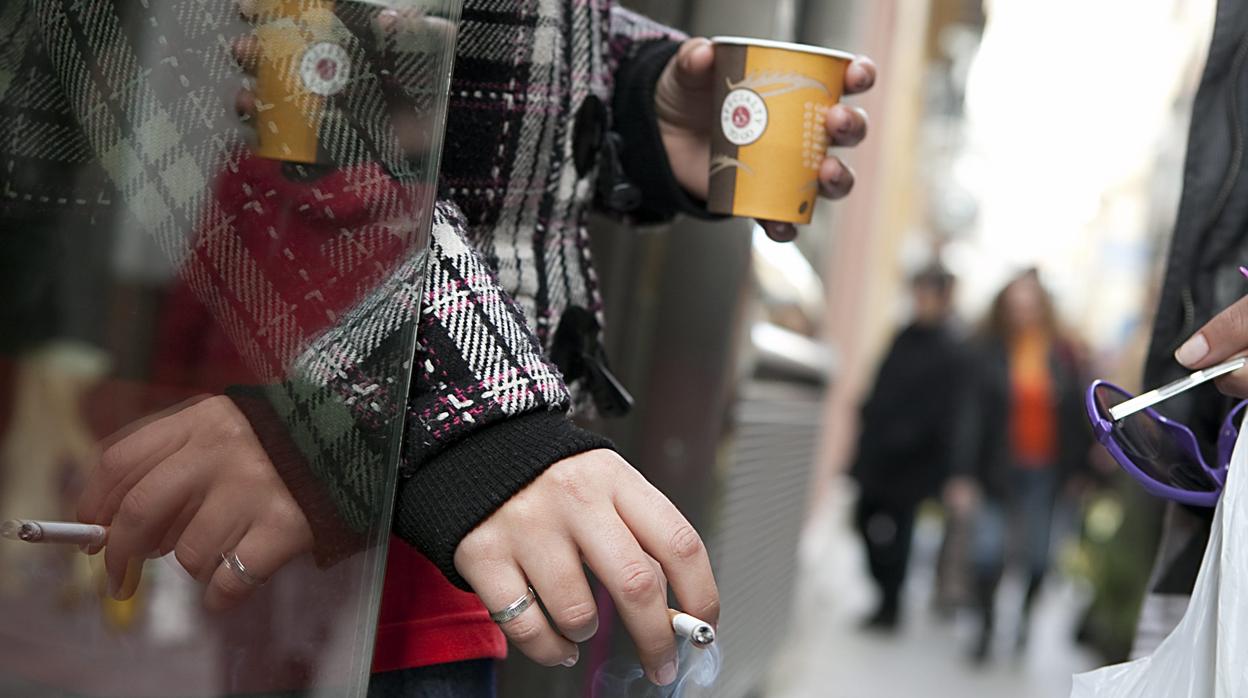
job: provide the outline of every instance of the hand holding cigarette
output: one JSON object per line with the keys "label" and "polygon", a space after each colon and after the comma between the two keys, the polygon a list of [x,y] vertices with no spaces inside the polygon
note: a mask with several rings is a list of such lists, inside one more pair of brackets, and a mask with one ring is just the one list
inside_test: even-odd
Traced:
{"label": "hand holding cigarette", "polygon": [[[172,553],[183,568],[205,587],[204,604],[211,610],[224,610],[238,605],[292,559],[313,549],[313,537],[310,525],[244,415],[229,397],[209,396],[189,400],[132,426],[110,439],[96,467],[90,473],[78,502],[77,520],[107,529],[107,544],[102,549],[111,597],[127,600],[137,588],[142,566],[132,563]],[[90,552],[101,551],[100,545],[92,545]]]}
{"label": "hand holding cigarette", "polygon": [[103,546],[107,539],[107,528],[100,525],[29,520],[9,520],[0,525],[0,538],[31,543],[64,544],[97,547]]}
{"label": "hand holding cigarette", "polygon": [[[585,572],[587,566],[609,594],[636,646],[643,673],[650,682],[664,687],[675,682],[679,672],[678,634],[688,633],[702,642],[709,639],[706,632],[692,632],[702,625],[713,627],[719,616],[719,597],[707,551],[695,529],[669,500],[615,452],[595,449],[560,461],[543,472],[535,481],[497,510],[460,542],[454,560],[458,571],[482,599],[488,609],[505,617],[496,621],[517,649],[545,666],[575,666],[580,656],[576,643],[592,638],[598,627],[597,604]],[[668,604],[668,581],[680,606],[707,623],[675,621]],[[519,614],[501,613],[514,608],[529,587],[542,604],[527,604]]]}

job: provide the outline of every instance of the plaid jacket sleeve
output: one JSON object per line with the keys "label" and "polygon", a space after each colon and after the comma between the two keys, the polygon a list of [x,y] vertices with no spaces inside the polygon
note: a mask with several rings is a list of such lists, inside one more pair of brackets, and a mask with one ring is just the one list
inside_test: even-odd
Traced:
{"label": "plaid jacket sleeve", "polygon": [[[395,418],[405,415],[394,531],[419,549],[457,585],[468,588],[454,569],[453,556],[459,540],[556,461],[590,450],[613,447],[608,440],[576,427],[566,415],[571,399],[558,371],[545,357],[518,308],[465,237],[466,224],[455,205],[441,200],[436,207],[429,250],[398,269],[390,280],[306,351],[291,374],[298,378],[265,387],[233,389],[230,394],[248,416],[278,468],[317,532],[317,558],[324,564],[352,551],[352,542],[374,524],[383,507]],[[403,316],[420,306],[410,388],[404,405],[397,404],[394,376],[406,375],[406,356],[401,352]],[[395,331],[377,341],[377,318],[393,318]]]}
{"label": "plaid jacket sleeve", "polygon": [[465,238],[466,223],[457,208],[440,203],[434,225],[424,288],[410,398],[407,404],[403,459],[394,532],[426,554],[458,587],[469,588],[453,567],[454,548],[471,530],[555,462],[589,450],[613,447],[607,439],[577,428],[567,415],[571,399],[557,368],[547,359],[517,304],[501,289],[493,272]]}

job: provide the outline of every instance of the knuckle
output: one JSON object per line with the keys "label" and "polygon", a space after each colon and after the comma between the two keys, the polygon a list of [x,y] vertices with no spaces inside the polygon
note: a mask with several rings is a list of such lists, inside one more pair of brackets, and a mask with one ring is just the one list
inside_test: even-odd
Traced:
{"label": "knuckle", "polygon": [[236,600],[243,598],[249,594],[252,588],[232,574],[219,576],[215,581],[216,587],[219,594],[227,599]]}
{"label": "knuckle", "polygon": [[284,532],[304,529],[307,525],[307,520],[301,508],[294,502],[288,499],[283,498],[272,504],[269,514],[269,519],[272,526]]}
{"label": "knuckle", "polygon": [[231,576],[216,576],[212,581],[213,590],[208,594],[209,606],[217,610],[223,610],[231,608],[237,605],[247,598],[253,592],[252,588]]}
{"label": "knuckle", "polygon": [[693,612],[696,617],[711,623],[717,623],[721,611],[719,595],[717,590],[713,590],[706,599],[696,605]]}
{"label": "knuckle", "polygon": [[208,571],[207,566],[208,560],[204,553],[195,545],[184,540],[178,542],[174,547],[174,555],[181,566],[195,579],[202,580]]}
{"label": "knuckle", "polygon": [[123,457],[119,448],[114,446],[104,451],[100,458],[99,465],[99,471],[105,480],[110,481],[115,481],[120,480],[128,468],[128,464]]}
{"label": "knuckle", "polygon": [[503,625],[504,632],[514,642],[519,645],[532,644],[541,638],[544,628],[532,618],[531,614],[527,613]]}
{"label": "knuckle", "polygon": [[591,602],[586,601],[571,605],[554,613],[555,621],[561,629],[579,635],[595,629],[597,625],[597,607]]}
{"label": "knuckle", "polygon": [[482,561],[494,559],[502,556],[503,544],[501,537],[490,526],[486,525],[475,530],[462,540],[457,547],[455,556],[457,565],[461,564],[461,555],[464,561]]}
{"label": "knuckle", "polygon": [[660,582],[657,574],[651,565],[638,561],[624,566],[620,591],[624,602],[634,604],[642,602],[657,594],[660,588]]}
{"label": "knuckle", "polygon": [[590,503],[591,499],[586,487],[586,481],[581,475],[579,470],[561,470],[551,473],[551,484],[563,498],[581,505],[586,505]]}
{"label": "knuckle", "polygon": [[671,553],[678,561],[690,561],[698,558],[704,553],[705,547],[701,537],[691,525],[686,523],[678,528],[670,540]]}
{"label": "knuckle", "polygon": [[234,405],[230,398],[223,396],[214,396],[203,401],[193,408],[204,415],[204,423],[212,425],[212,433],[215,438],[222,440],[232,440],[240,437],[245,434],[248,427],[246,419]]}
{"label": "knuckle", "polygon": [[530,530],[540,523],[545,519],[544,508],[541,503],[535,501],[535,497],[531,492],[529,496],[517,496],[504,505],[505,516],[511,526],[518,530]]}
{"label": "knuckle", "polygon": [[643,661],[644,664],[653,665],[660,665],[669,659],[675,657],[675,637],[669,627],[666,632],[660,632],[649,638],[634,638],[639,656],[650,661]]}
{"label": "knuckle", "polygon": [[140,488],[136,487],[127,492],[121,501],[116,516],[117,523],[128,528],[141,529],[147,524],[147,500]]}

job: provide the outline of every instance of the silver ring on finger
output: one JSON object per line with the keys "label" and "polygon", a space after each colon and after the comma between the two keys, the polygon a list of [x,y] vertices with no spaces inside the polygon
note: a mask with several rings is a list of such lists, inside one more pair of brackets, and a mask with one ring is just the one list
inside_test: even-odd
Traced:
{"label": "silver ring on finger", "polygon": [[495,612],[490,612],[490,619],[498,625],[502,625],[518,617],[537,601],[536,593],[533,588],[529,586],[524,596],[513,602],[503,609]]}
{"label": "silver ring on finger", "polygon": [[250,573],[235,551],[221,554],[222,564],[239,578],[243,582],[249,586],[257,587],[264,584],[264,580],[258,578]]}

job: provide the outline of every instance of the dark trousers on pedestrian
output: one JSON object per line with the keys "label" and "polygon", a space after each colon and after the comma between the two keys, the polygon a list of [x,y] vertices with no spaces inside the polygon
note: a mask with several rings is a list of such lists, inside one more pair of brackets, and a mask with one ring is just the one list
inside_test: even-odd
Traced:
{"label": "dark trousers on pedestrian", "polygon": [[914,529],[917,504],[901,503],[864,494],[858,503],[855,515],[856,526],[865,543],[870,572],[880,592],[880,606],[871,624],[890,627],[896,624],[900,607],[901,593],[906,577]]}
{"label": "dark trousers on pedestrian", "polygon": [[1038,469],[1013,468],[1010,473],[1011,488],[1007,499],[986,498],[976,516],[972,555],[976,578],[978,605],[981,616],[981,632],[973,651],[973,658],[980,662],[987,658],[995,625],[995,596],[1006,564],[1011,556],[1016,559],[1026,575],[1027,583],[1015,645],[1021,651],[1027,640],[1032,609],[1051,561],[1051,542],[1058,481],[1056,472],[1050,467]]}

